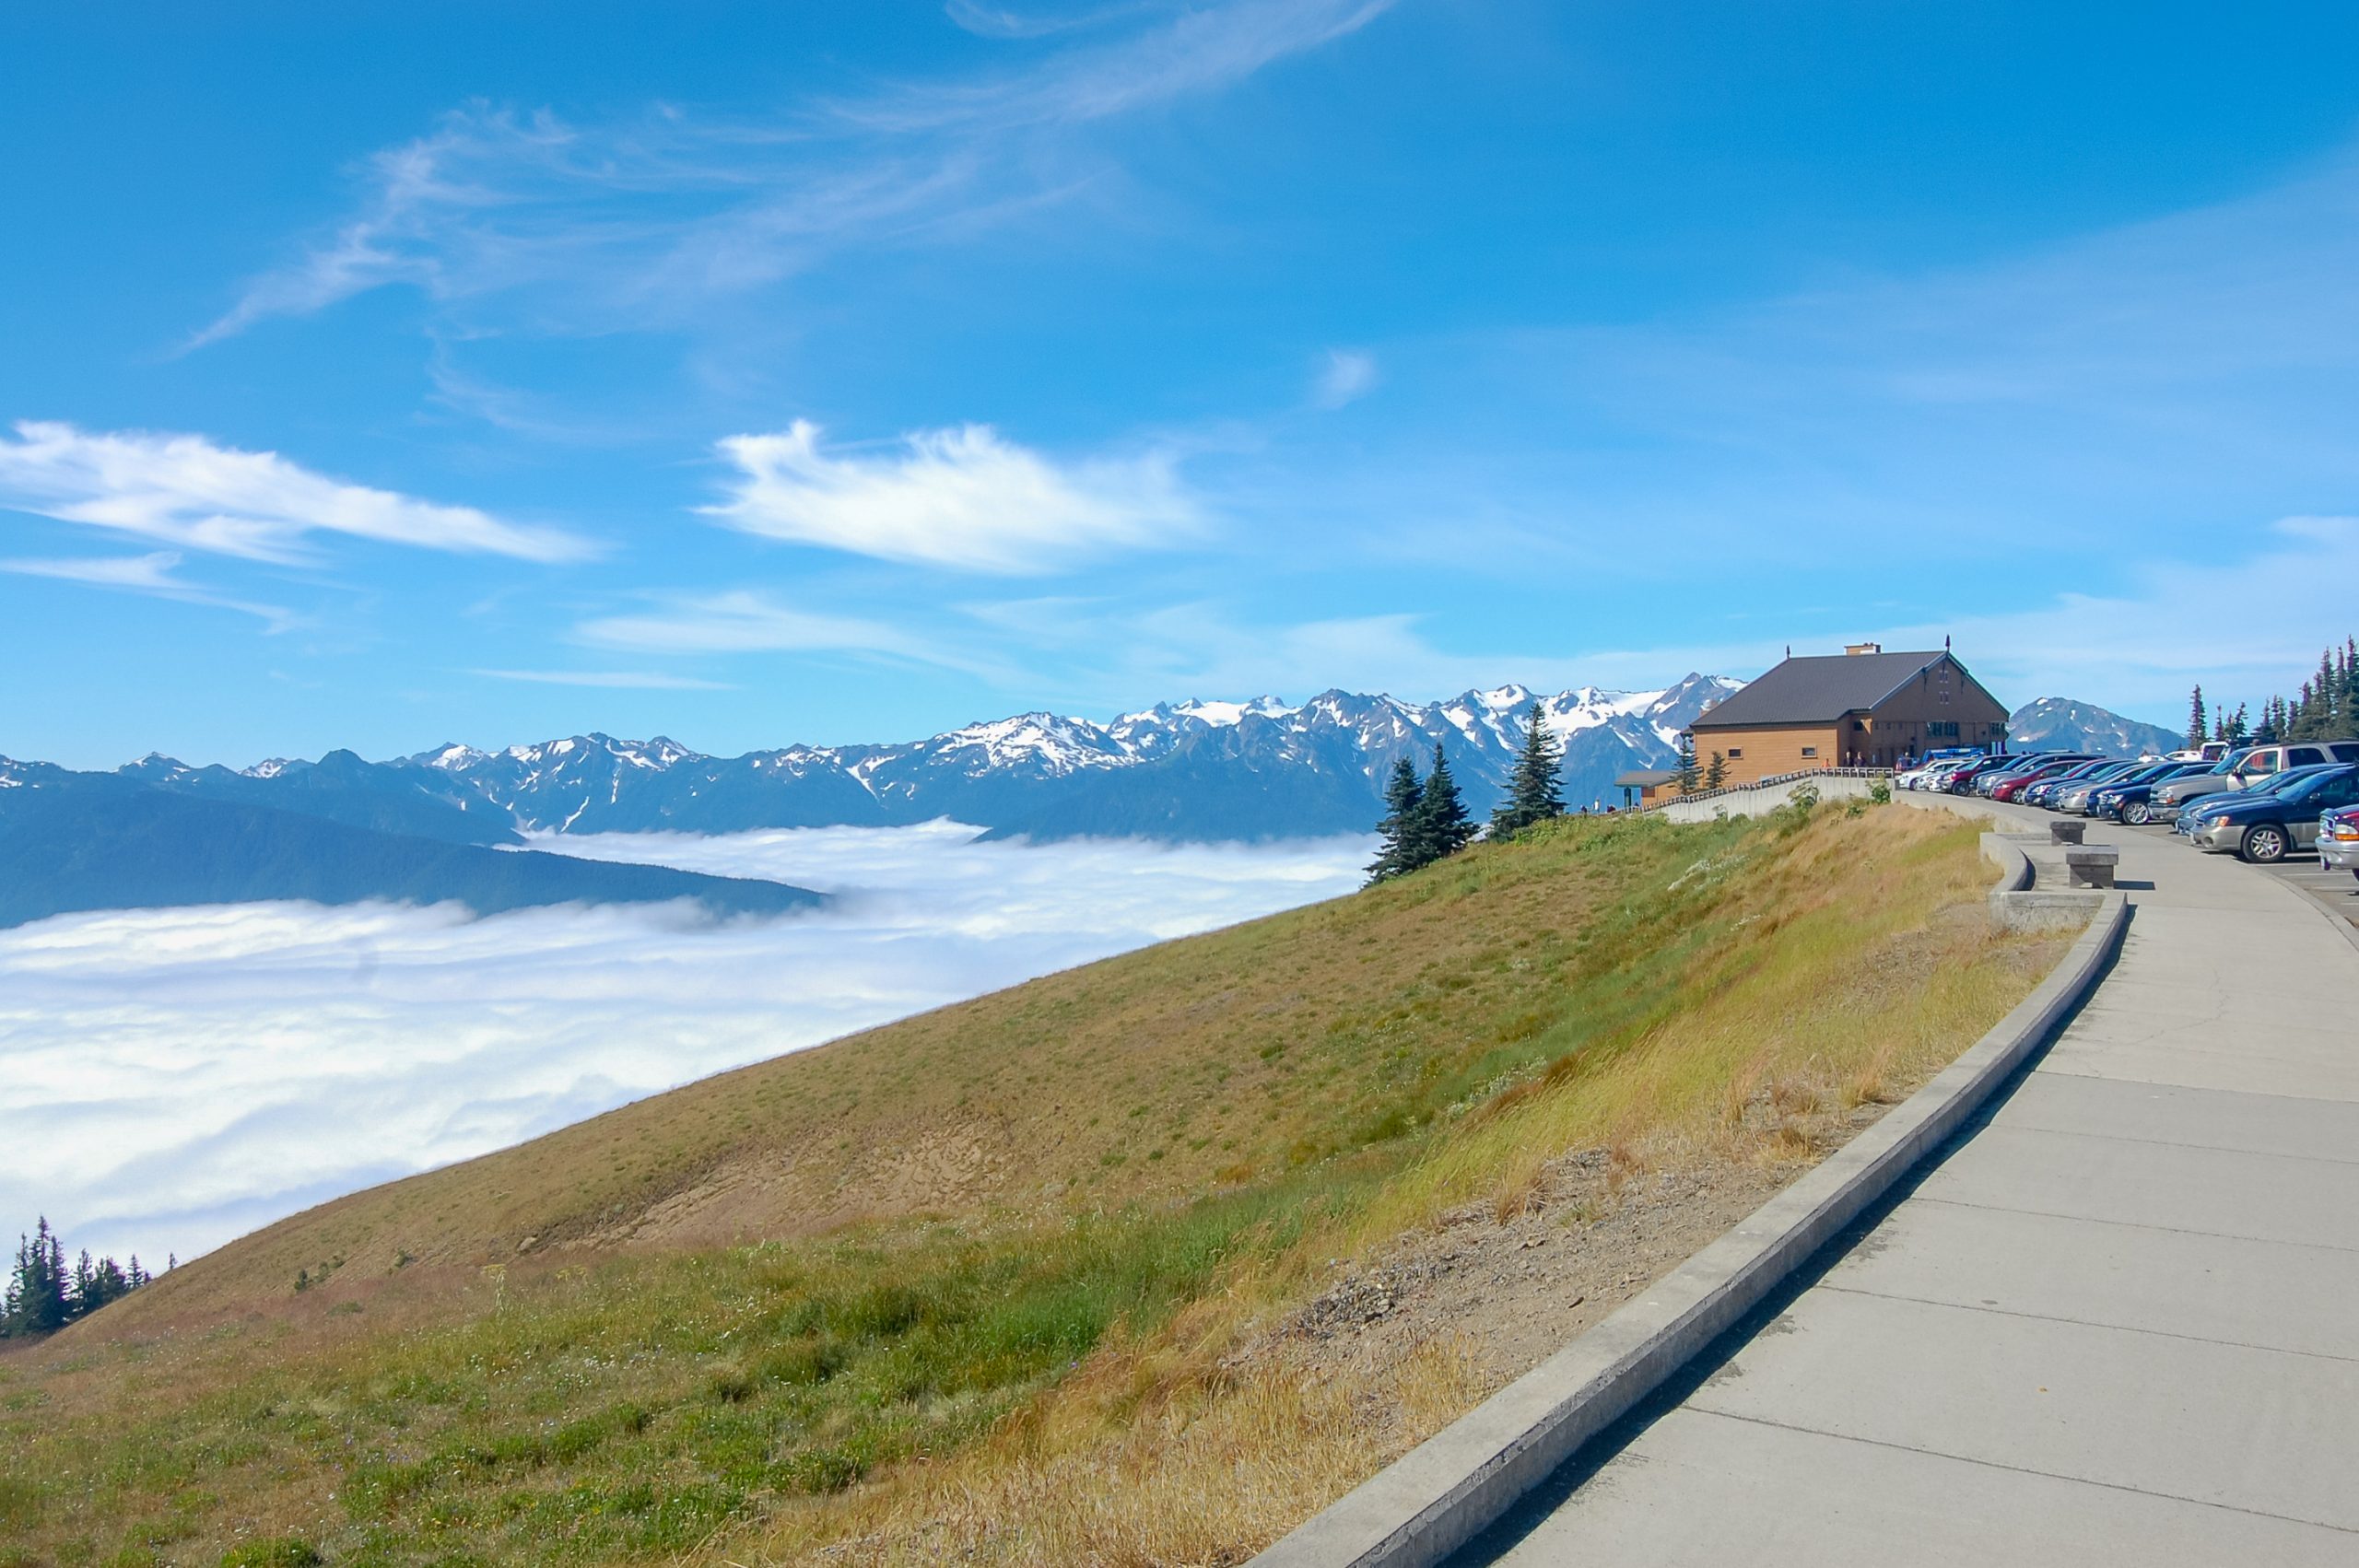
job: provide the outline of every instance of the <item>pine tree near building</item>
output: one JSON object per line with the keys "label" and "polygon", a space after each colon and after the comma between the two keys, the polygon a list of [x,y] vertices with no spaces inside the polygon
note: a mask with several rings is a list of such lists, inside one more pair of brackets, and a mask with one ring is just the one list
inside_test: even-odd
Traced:
{"label": "pine tree near building", "polygon": [[1424,790],[1410,759],[1405,755],[1397,760],[1386,790],[1387,814],[1379,825],[1381,842],[1378,857],[1368,867],[1369,885],[1404,874],[1421,864],[1414,857]]}
{"label": "pine tree near building", "polygon": [[1416,813],[1417,830],[1415,840],[1420,857],[1416,865],[1429,864],[1463,849],[1476,832],[1449,770],[1443,744],[1436,742],[1432,766],[1424,783],[1422,799]]}
{"label": "pine tree near building", "polygon": [[1706,790],[1718,790],[1725,785],[1728,768],[1727,760],[1721,752],[1716,750],[1710,753],[1703,776],[1703,785]]}
{"label": "pine tree near building", "polygon": [[1491,839],[1502,840],[1523,829],[1563,814],[1565,809],[1559,784],[1560,752],[1536,701],[1528,713],[1524,737],[1507,792],[1488,825]]}
{"label": "pine tree near building", "polygon": [[1684,795],[1695,793],[1699,787],[1700,778],[1691,732],[1684,731],[1679,734],[1672,783],[1678,793]]}

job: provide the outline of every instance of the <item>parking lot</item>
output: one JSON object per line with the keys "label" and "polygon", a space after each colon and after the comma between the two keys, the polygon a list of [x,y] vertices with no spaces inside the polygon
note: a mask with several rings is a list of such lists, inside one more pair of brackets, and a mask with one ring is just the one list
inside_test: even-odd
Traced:
{"label": "parking lot", "polygon": [[[2330,912],[2359,927],[2359,879],[2347,870],[2324,868],[2315,851],[2296,851],[2275,864],[2253,867],[2299,888]],[[2136,834],[2165,839],[2175,837],[2165,824],[2137,827],[2116,823],[2092,824],[2090,827],[2112,834]],[[2181,842],[2189,853],[2201,852]]]}

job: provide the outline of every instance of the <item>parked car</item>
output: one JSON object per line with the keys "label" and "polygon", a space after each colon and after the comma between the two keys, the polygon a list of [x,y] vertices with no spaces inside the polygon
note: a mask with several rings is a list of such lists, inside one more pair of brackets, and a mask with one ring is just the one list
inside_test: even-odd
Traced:
{"label": "parked car", "polygon": [[2201,814],[2211,807],[2245,799],[2249,796],[2271,796],[2283,790],[2292,788],[2315,774],[2339,765],[2318,764],[2261,778],[2247,790],[2231,790],[2201,796],[2183,804],[2173,818],[2173,833],[2184,837],[2191,836]]}
{"label": "parked car", "polygon": [[1946,775],[1942,788],[1948,792],[1961,794],[1973,792],[1977,780],[1987,775],[2019,766],[2025,760],[2018,755],[1994,754],[1972,761]]}
{"label": "parked car", "polygon": [[2350,870],[2359,879],[2359,806],[2323,811],[2319,819],[2317,842],[2322,864],[2330,868]]}
{"label": "parked car", "polygon": [[2018,798],[2025,790],[2036,783],[2096,760],[2086,756],[2069,756],[2051,760],[2040,766],[2002,775],[1992,780],[1989,789],[1981,791],[1995,801],[2011,802]]}
{"label": "parked car", "polygon": [[2295,848],[2307,848],[2318,839],[2319,819],[2327,811],[2359,805],[2359,766],[2343,765],[2289,773],[2283,787],[2204,802],[2193,808],[2196,820],[2189,837],[2200,848],[2212,852],[2235,852],[2247,860],[2264,863],[2280,860]]}
{"label": "parked car", "polygon": [[2117,820],[2134,825],[2145,825],[2156,819],[2150,804],[2154,789],[2168,781],[2207,770],[2207,765],[2200,761],[2165,762],[2094,790],[2085,811],[2089,816]]}
{"label": "parked car", "polygon": [[2245,788],[2275,774],[2331,763],[2359,763],[2359,742],[2319,742],[2278,744],[2251,748],[2238,755],[2233,774]]}
{"label": "parked car", "polygon": [[2153,814],[2158,818],[2174,817],[2189,802],[2212,793],[2233,792],[2241,788],[2236,777],[2236,766],[2255,748],[2243,748],[2226,755],[2210,767],[2155,788],[2152,797]]}
{"label": "parked car", "polygon": [[2055,788],[2050,793],[2049,803],[2059,813],[2088,815],[2088,803],[2095,793],[2109,784],[2143,774],[2154,765],[2141,762],[2124,762],[2108,765]]}
{"label": "parked car", "polygon": [[2047,809],[2053,809],[2057,794],[2061,790],[2077,785],[2080,781],[2094,777],[2108,765],[2090,763],[2061,769],[2026,783],[2016,791],[2014,798],[2018,803]]}

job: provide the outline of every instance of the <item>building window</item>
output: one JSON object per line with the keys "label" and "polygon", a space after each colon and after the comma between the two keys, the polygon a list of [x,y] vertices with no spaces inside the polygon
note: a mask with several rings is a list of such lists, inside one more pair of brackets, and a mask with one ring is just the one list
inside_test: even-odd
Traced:
{"label": "building window", "polygon": [[1852,729],[1854,732],[1865,732],[1867,725],[1864,721],[1855,720],[1852,723]]}
{"label": "building window", "polygon": [[1738,747],[1731,747],[1726,754],[1731,760],[1743,758],[1743,749]]}
{"label": "building window", "polygon": [[1817,748],[1813,746],[1803,746],[1802,750],[1802,755],[1805,758],[1815,758],[1817,755]]}

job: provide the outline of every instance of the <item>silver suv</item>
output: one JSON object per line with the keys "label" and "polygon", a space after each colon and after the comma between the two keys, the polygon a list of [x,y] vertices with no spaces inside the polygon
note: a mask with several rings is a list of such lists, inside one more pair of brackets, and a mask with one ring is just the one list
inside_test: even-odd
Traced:
{"label": "silver suv", "polygon": [[2247,790],[2259,782],[2290,768],[2335,762],[2359,762],[2359,742],[2315,742],[2284,743],[2246,748],[2230,754],[2210,771],[2189,775],[2155,787],[2151,795],[2151,812],[2157,819],[2174,816],[2188,802],[2212,793]]}

